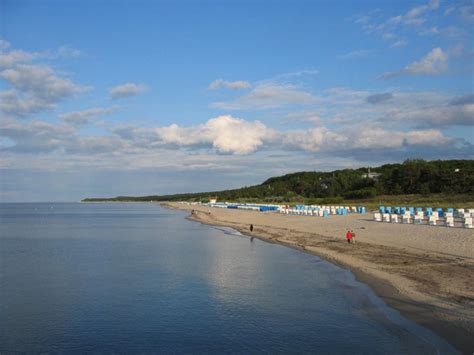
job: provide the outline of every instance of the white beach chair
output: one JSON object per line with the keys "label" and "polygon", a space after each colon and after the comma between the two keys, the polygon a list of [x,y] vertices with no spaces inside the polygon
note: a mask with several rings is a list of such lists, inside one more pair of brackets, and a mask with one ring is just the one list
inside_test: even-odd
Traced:
{"label": "white beach chair", "polygon": [[472,229],[473,227],[472,217],[469,217],[464,219],[464,228]]}
{"label": "white beach chair", "polygon": [[383,214],[383,222],[390,222],[390,214]]}
{"label": "white beach chair", "polygon": [[398,220],[398,215],[396,214],[392,214],[390,215],[391,221],[391,223],[396,223],[400,222]]}
{"label": "white beach chair", "polygon": [[422,224],[423,222],[423,216],[419,214],[417,214],[416,216],[415,214],[414,220],[414,224]]}
{"label": "white beach chair", "polygon": [[374,213],[374,221],[379,222],[383,221],[382,220],[382,217],[380,213]]}
{"label": "white beach chair", "polygon": [[436,226],[437,224],[437,222],[438,218],[436,216],[432,215],[429,218],[429,225],[431,225]]}
{"label": "white beach chair", "polygon": [[411,217],[410,213],[403,215],[402,218],[402,222],[403,224],[407,224],[411,223]]}
{"label": "white beach chair", "polygon": [[447,217],[449,216],[446,216],[446,220],[445,221],[446,227],[454,227],[454,220],[453,216]]}

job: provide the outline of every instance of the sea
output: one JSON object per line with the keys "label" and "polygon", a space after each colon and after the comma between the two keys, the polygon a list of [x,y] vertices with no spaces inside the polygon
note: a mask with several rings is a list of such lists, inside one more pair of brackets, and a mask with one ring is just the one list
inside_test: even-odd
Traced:
{"label": "sea", "polygon": [[358,281],[351,272],[317,257],[286,247],[250,238],[228,228],[214,227],[186,220],[187,212],[166,209],[154,203],[0,203],[0,354],[17,353],[227,353],[414,354],[449,354],[457,352],[444,339],[405,318],[389,307],[366,285]]}

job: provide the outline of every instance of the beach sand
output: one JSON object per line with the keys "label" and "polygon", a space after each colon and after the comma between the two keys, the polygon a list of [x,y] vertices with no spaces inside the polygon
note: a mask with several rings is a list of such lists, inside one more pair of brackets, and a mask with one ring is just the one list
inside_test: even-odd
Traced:
{"label": "beach sand", "polygon": [[[207,224],[232,227],[244,234],[299,249],[316,255],[351,270],[359,280],[367,284],[390,306],[400,311],[403,315],[432,330],[444,338],[463,353],[470,354],[474,353],[474,231],[461,228],[449,228],[438,226],[397,224],[374,222],[371,214],[352,214],[344,216],[331,216],[327,218],[285,215],[272,212],[261,212],[171,203],[162,203],[166,207],[196,212],[188,218]],[[348,244],[345,239],[345,232],[351,228],[356,234],[356,244]],[[254,227],[252,234],[249,229],[251,223]]]}

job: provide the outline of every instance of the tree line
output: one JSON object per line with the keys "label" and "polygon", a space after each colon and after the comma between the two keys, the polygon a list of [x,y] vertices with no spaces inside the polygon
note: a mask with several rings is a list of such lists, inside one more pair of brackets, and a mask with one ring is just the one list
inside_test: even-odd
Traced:
{"label": "tree line", "polygon": [[474,194],[474,160],[447,160],[427,161],[419,159],[411,159],[399,164],[386,164],[378,167],[336,170],[331,172],[299,172],[271,178],[258,185],[229,190],[197,193],[186,193],[167,195],[154,195],[137,197],[121,196],[110,198],[86,198],[83,202],[110,201],[205,201],[212,197],[225,201],[244,201],[289,202],[313,199],[325,199],[329,202],[339,199],[355,200],[371,198],[382,195],[420,194],[424,195],[441,193],[446,194]]}

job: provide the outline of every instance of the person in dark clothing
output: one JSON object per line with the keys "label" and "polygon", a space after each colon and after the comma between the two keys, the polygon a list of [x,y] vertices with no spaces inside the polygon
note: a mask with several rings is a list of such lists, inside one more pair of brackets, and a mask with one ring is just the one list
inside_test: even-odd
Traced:
{"label": "person in dark clothing", "polygon": [[254,226],[253,228],[253,224],[251,224],[250,227],[250,231],[253,232]]}

